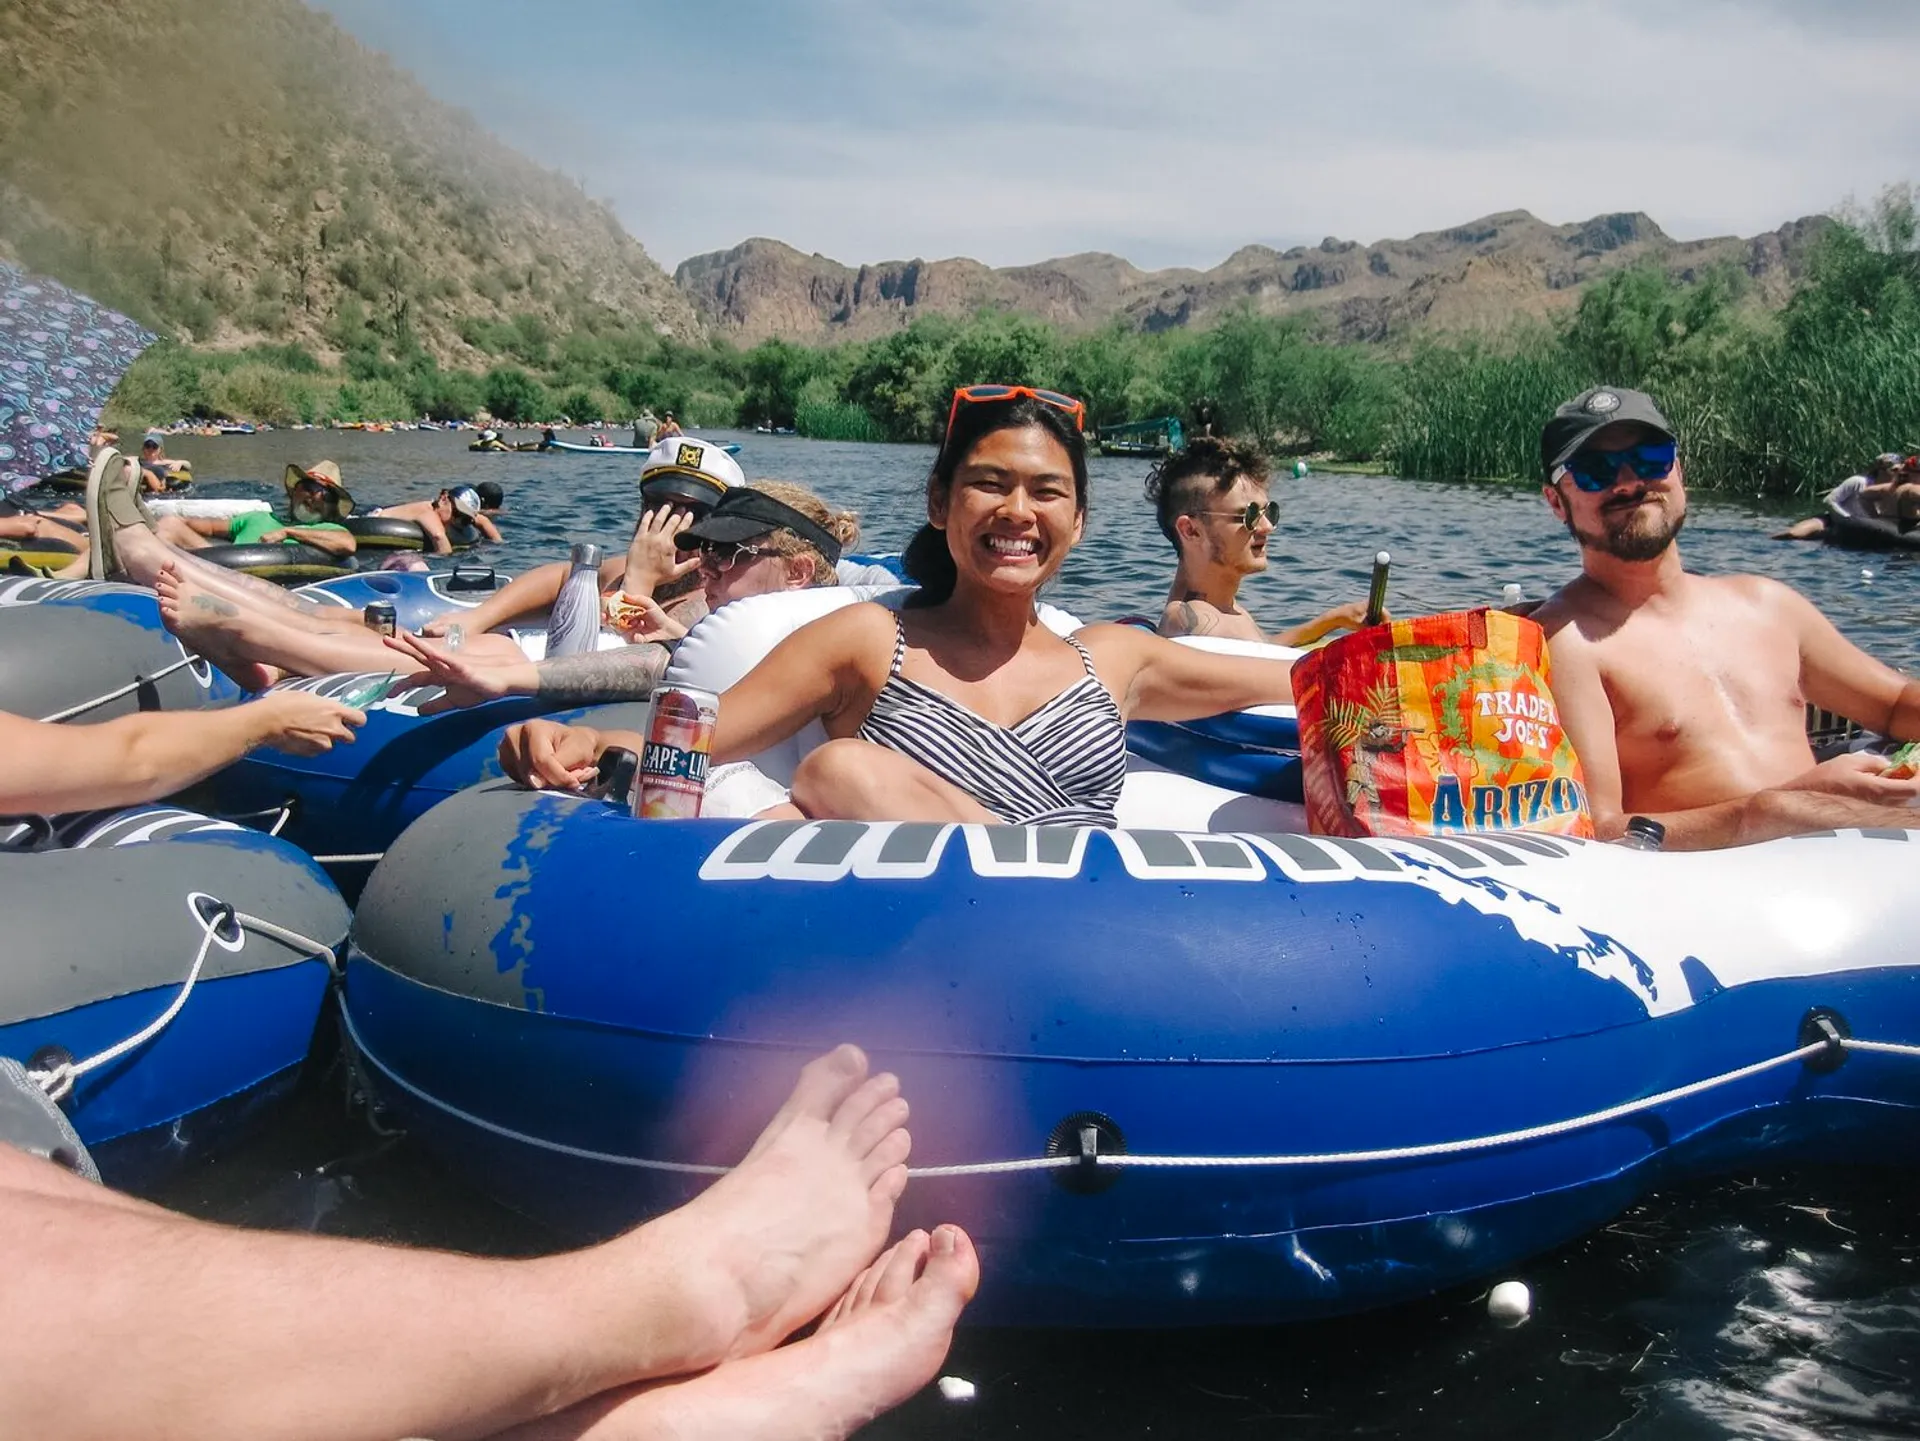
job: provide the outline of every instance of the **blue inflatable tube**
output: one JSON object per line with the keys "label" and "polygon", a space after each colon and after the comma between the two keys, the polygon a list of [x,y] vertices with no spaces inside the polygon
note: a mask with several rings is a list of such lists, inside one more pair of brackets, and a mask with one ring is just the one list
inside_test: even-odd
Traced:
{"label": "blue inflatable tube", "polygon": [[[308,757],[261,748],[208,780],[197,793],[214,813],[265,827],[278,824],[281,835],[321,861],[349,901],[356,898],[373,864],[401,832],[435,805],[469,786],[502,776],[496,755],[503,730],[534,715],[573,721],[588,710],[532,698],[505,699],[433,716],[421,715],[418,708],[442,694],[437,685],[403,689],[365,708],[366,721],[351,744]],[[347,673],[288,684],[345,700],[384,678],[373,673]],[[601,707],[601,723],[637,728],[645,724],[646,705]]]}
{"label": "blue inflatable tube", "polygon": [[499,576],[491,566],[463,564],[446,571],[363,571],[298,587],[294,594],[321,604],[363,609],[369,602],[382,601],[394,605],[399,628],[416,631],[432,619],[457,609],[475,607],[492,596],[510,577]]}
{"label": "blue inflatable tube", "polygon": [[[1127,750],[1178,773],[1228,789],[1262,797],[1298,803],[1303,802],[1303,777],[1296,724],[1290,719],[1282,723],[1263,717],[1231,713],[1186,723],[1132,721],[1127,724]],[[1250,732],[1263,735],[1283,734],[1292,743],[1286,750],[1224,739],[1225,735]]]}
{"label": "blue inflatable tube", "polygon": [[[350,916],[339,894],[314,864],[286,841],[167,806],[68,817],[31,852],[0,852],[0,907],[8,932],[8,960],[0,979],[0,1054],[44,1073],[102,1056],[157,1025],[150,1037],[74,1076],[62,1106],[110,1184],[138,1192],[250,1131],[267,1109],[290,1090],[308,1052]],[[224,905],[242,919],[219,922],[210,941],[205,931]]]}
{"label": "blue inflatable tube", "polygon": [[349,1035],[410,1130],[494,1195],[579,1235],[600,1234],[688,1198],[705,1180],[657,1167],[735,1162],[809,1056],[851,1039],[900,1076],[912,1104],[915,1168],[897,1226],[959,1221],[982,1244],[985,1278],[976,1321],[1081,1326],[1262,1323],[1354,1312],[1488,1277],[1603,1223],[1651,1187],[1699,1172],[1775,1159],[1885,1160],[1920,1137],[1920,1057],[1846,1050],[1845,1036],[1920,1043],[1913,832],[1831,835],[1704,855],[1654,855],[1552,838],[1342,841],[1287,835],[844,823],[640,822],[594,800],[481,786],[434,808],[399,839],[372,877],[356,915],[345,994]]}

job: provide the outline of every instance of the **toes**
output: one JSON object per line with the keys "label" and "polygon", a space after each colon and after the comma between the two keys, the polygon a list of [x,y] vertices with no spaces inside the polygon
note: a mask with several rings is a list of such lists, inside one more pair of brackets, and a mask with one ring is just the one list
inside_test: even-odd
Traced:
{"label": "toes", "polygon": [[897,1203],[905,1191],[909,1177],[907,1168],[903,1163],[890,1167],[879,1175],[869,1186],[869,1198],[890,1208]]}
{"label": "toes", "polygon": [[757,1156],[797,1118],[804,1117],[829,1123],[840,1106],[858,1087],[866,1075],[868,1062],[864,1052],[855,1046],[844,1044],[825,1055],[817,1057],[803,1066],[794,1089],[761,1133],[748,1153],[747,1160]]}
{"label": "toes", "polygon": [[890,1132],[871,1148],[861,1160],[864,1175],[869,1178],[877,1178],[892,1168],[903,1165],[911,1153],[911,1137],[909,1132],[902,1128]]}
{"label": "toes", "polygon": [[955,1319],[977,1290],[979,1279],[978,1257],[970,1238],[956,1225],[940,1225],[932,1234],[926,1265],[913,1289],[916,1298],[950,1312]]}
{"label": "toes", "polygon": [[870,1112],[858,1123],[849,1140],[849,1151],[857,1157],[867,1155],[890,1133],[905,1126],[910,1116],[910,1107],[905,1099],[896,1095]]}
{"label": "toes", "polygon": [[798,1083],[783,1110],[788,1114],[804,1114],[828,1121],[867,1076],[868,1063],[865,1054],[858,1047],[843,1044],[831,1052],[815,1059],[803,1067]]}
{"label": "toes", "polygon": [[[850,1287],[820,1320],[819,1329],[824,1330],[836,1325],[845,1315],[851,1307],[854,1288]],[[856,1278],[856,1287],[860,1278]]]}
{"label": "toes", "polygon": [[867,1304],[887,1304],[897,1301],[906,1295],[919,1275],[930,1251],[931,1239],[927,1232],[915,1229],[900,1241],[869,1270],[875,1275],[874,1283],[869,1290],[862,1282]]}
{"label": "toes", "polygon": [[889,1072],[870,1077],[839,1102],[833,1114],[830,1129],[836,1136],[849,1137],[854,1136],[873,1113],[898,1097],[900,1093],[900,1084],[897,1076]]}
{"label": "toes", "polygon": [[[856,1284],[854,1304],[856,1309],[863,1309],[887,1298],[883,1291],[896,1271],[904,1271],[908,1285],[922,1262],[928,1242],[927,1233],[916,1228],[876,1259]],[[886,1294],[896,1295],[903,1292],[904,1287],[896,1282]]]}

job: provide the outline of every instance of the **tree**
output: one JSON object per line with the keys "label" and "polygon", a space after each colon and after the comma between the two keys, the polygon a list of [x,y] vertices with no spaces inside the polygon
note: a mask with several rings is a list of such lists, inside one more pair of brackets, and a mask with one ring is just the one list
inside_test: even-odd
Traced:
{"label": "tree", "polygon": [[1699,352],[1726,324],[1738,284],[1730,272],[1716,269],[1692,284],[1682,284],[1656,266],[1639,266],[1610,274],[1587,290],[1562,339],[1569,355],[1595,382],[1650,389],[1685,362],[1687,350]]}
{"label": "tree", "polygon": [[519,367],[501,366],[488,371],[481,385],[486,407],[495,418],[510,422],[531,422],[549,419],[552,414],[552,406],[544,388],[535,378]]}
{"label": "tree", "polygon": [[951,388],[946,379],[950,370],[950,351],[957,327],[943,316],[918,319],[903,330],[872,343],[857,355],[846,382],[845,397],[870,415],[890,440],[937,440],[944,424]]}
{"label": "tree", "polygon": [[1116,319],[1097,332],[1078,337],[1066,345],[1059,359],[1056,387],[1081,399],[1088,406],[1088,425],[1114,424],[1148,417],[1133,413],[1133,393],[1144,369],[1141,338],[1122,319]]}
{"label": "tree", "polygon": [[787,341],[772,339],[757,346],[745,356],[745,392],[740,420],[745,423],[765,423],[778,426],[793,426],[803,390],[820,370],[823,361],[819,353]]}

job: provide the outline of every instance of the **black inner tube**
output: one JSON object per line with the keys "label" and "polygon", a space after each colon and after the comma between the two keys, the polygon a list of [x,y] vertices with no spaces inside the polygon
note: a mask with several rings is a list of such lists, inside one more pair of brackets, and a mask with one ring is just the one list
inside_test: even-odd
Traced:
{"label": "black inner tube", "polygon": [[392,550],[423,550],[427,548],[427,538],[423,529],[414,521],[376,515],[348,517],[343,523],[361,548]]}
{"label": "black inner tube", "polygon": [[307,544],[267,544],[210,546],[193,552],[197,557],[220,566],[274,581],[304,581],[329,578],[353,572],[351,558],[336,556]]}

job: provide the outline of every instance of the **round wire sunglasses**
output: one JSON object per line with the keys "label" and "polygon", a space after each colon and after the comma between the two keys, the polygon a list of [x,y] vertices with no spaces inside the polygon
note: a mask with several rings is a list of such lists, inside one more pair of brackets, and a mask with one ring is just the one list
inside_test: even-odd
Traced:
{"label": "round wire sunglasses", "polygon": [[1242,510],[1221,511],[1214,510],[1191,512],[1191,514],[1238,519],[1248,531],[1256,531],[1263,516],[1271,526],[1277,527],[1281,507],[1277,499],[1263,503],[1251,502]]}

